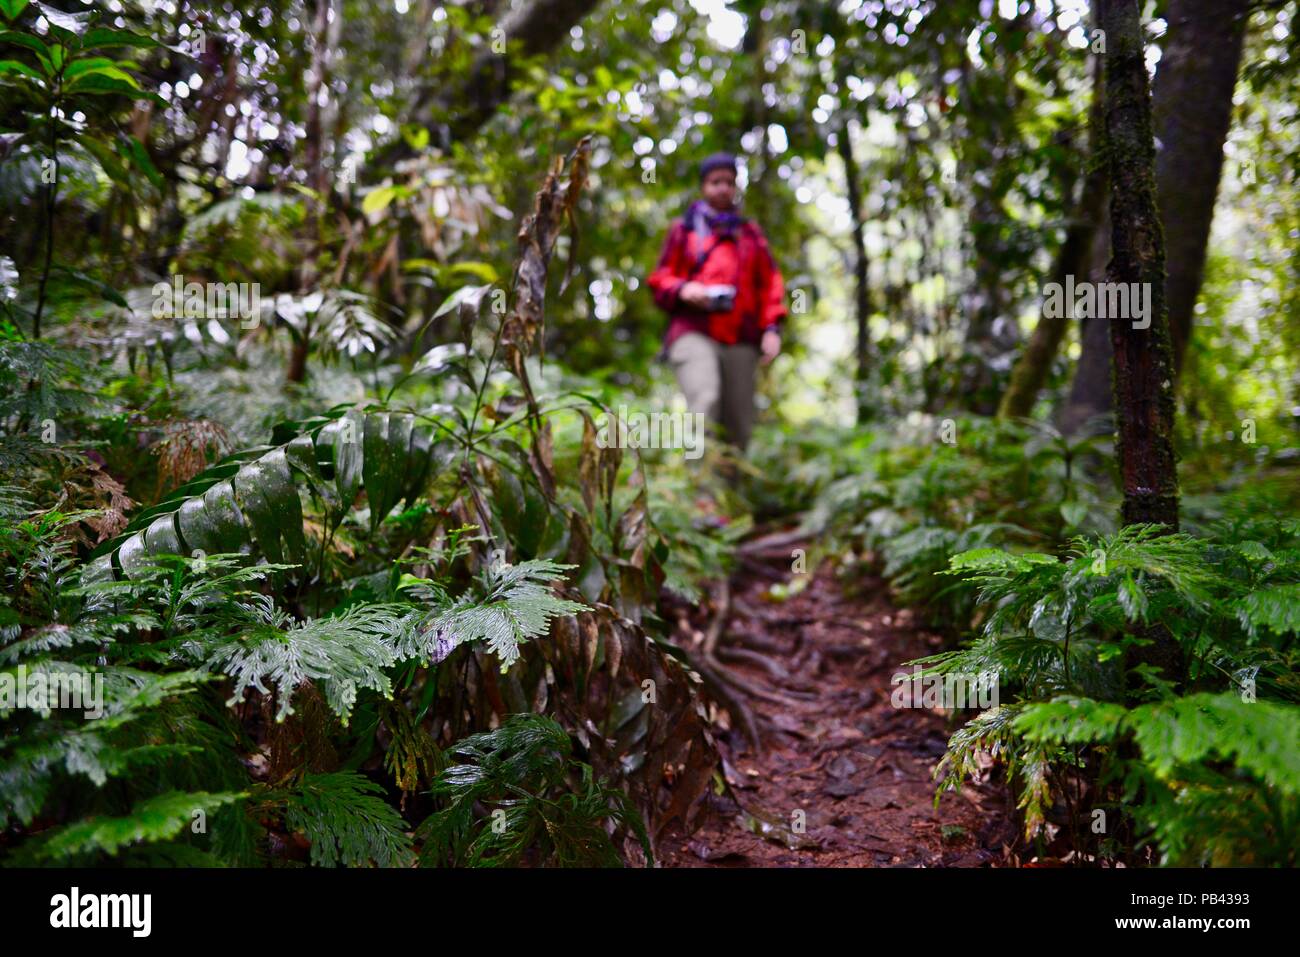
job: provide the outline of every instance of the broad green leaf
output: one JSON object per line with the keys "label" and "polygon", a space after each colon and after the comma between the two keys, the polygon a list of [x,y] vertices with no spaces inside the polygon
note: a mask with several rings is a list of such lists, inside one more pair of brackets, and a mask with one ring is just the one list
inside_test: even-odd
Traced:
{"label": "broad green leaf", "polygon": [[465,286],[458,289],[454,292],[440,305],[431,318],[436,319],[456,308],[464,303],[477,308],[483,297],[492,286],[491,285]]}
{"label": "broad green leaf", "polygon": [[372,533],[402,497],[405,490],[407,477],[405,473],[413,419],[408,416],[396,416],[389,413],[379,413],[366,416],[363,440],[363,479],[370,507],[370,526]]}
{"label": "broad green leaf", "polygon": [[401,131],[404,140],[416,151],[424,150],[428,145],[430,137],[429,130],[425,127],[408,124],[403,124]]}
{"label": "broad green leaf", "polygon": [[100,49],[125,46],[138,47],[156,47],[161,45],[157,40],[130,31],[96,27],[87,32],[81,43],[82,50]]}
{"label": "broad green leaf", "polygon": [[233,485],[229,479],[214,484],[200,496],[186,500],[176,512],[177,524],[185,545],[192,552],[197,549],[209,553],[233,553],[245,550],[248,539],[248,530],[240,515],[235,499]]}
{"label": "broad green leaf", "polygon": [[274,563],[282,563],[285,552],[281,546],[282,538],[292,562],[300,563],[305,560],[306,549],[302,526],[301,502],[284,449],[276,449],[241,469],[234,479],[235,498],[246,521],[252,526],[256,539],[264,554]]}
{"label": "broad green leaf", "polygon": [[139,577],[152,563],[147,552],[144,533],[138,532],[123,543],[117,552],[118,561],[123,572],[128,578]]}
{"label": "broad green leaf", "polygon": [[124,141],[124,151],[130,160],[146,177],[160,191],[164,185],[163,177],[157,169],[142,143],[135,136],[127,136]]}
{"label": "broad green leaf", "polygon": [[171,554],[178,555],[185,554],[181,541],[176,528],[176,514],[158,516],[145,531],[145,545],[151,555]]}
{"label": "broad green leaf", "polygon": [[123,185],[129,185],[129,177],[126,169],[117,156],[94,134],[87,133],[77,135],[76,140],[92,154],[108,176],[116,182]]}
{"label": "broad green leaf", "polygon": [[1088,514],[1088,508],[1085,503],[1077,501],[1063,502],[1060,506],[1060,513],[1068,526],[1073,528],[1078,526]]}
{"label": "broad green leaf", "polygon": [[17,18],[23,11],[27,7],[30,0],[0,0],[0,14],[3,14],[6,19],[11,21]]}
{"label": "broad green leaf", "polygon": [[55,270],[72,282],[97,292],[104,299],[122,308],[130,308],[129,303],[119,292],[101,280],[78,270],[62,266],[56,266]]}
{"label": "broad green leaf", "polygon": [[451,275],[468,274],[489,284],[497,282],[500,277],[491,263],[470,261],[454,263],[445,270]]}
{"label": "broad green leaf", "polygon": [[38,37],[30,34],[13,31],[0,31],[0,46],[6,43],[25,47],[37,54],[46,70],[48,76],[55,72],[52,66],[51,49]]}
{"label": "broad green leaf", "polygon": [[99,73],[91,73],[80,77],[68,87],[68,92],[85,95],[112,95],[117,94],[150,101],[166,107],[167,102],[161,97],[154,93],[142,90],[133,78],[125,80],[115,76],[110,76]]}
{"label": "broad green leaf", "polygon": [[332,434],[332,448],[335,482],[342,508],[350,508],[356,499],[362,483],[363,443],[365,423],[363,416],[354,410],[346,414]]}
{"label": "broad green leaf", "polygon": [[9,73],[17,73],[35,79],[39,81],[43,79],[42,75],[35,70],[25,64],[15,60],[0,60],[0,74]]}
{"label": "broad green leaf", "polygon": [[[133,95],[142,91],[137,80],[130,74],[114,65],[97,66],[93,65],[78,73],[71,75],[68,92],[93,92],[97,93],[128,92]],[[64,76],[71,74],[71,66]],[[79,65],[74,62],[73,67]]]}
{"label": "broad green leaf", "polygon": [[362,203],[362,211],[368,215],[381,211],[391,204],[398,194],[398,186],[384,186],[375,188],[367,194]]}
{"label": "broad green leaf", "polygon": [[134,78],[124,70],[119,62],[106,57],[84,57],[72,61],[64,71],[65,81],[70,81],[79,76],[95,73],[100,73],[107,76],[115,76],[134,83]]}
{"label": "broad green leaf", "polygon": [[139,576],[158,554],[250,553],[255,545],[273,563],[306,561],[306,550],[299,476],[317,493],[329,492],[326,483],[331,476],[339,498],[325,495],[327,508],[337,520],[352,505],[359,491],[367,491],[373,530],[400,500],[414,498],[438,456],[430,431],[408,413],[347,411],[341,417],[296,424],[317,432],[299,434],[276,447],[245,450],[206,470],[159,504],[140,513],[120,537],[98,548],[82,577],[87,583],[112,578],[113,561],[129,577]]}
{"label": "broad green leaf", "polygon": [[48,22],[53,30],[60,31],[69,36],[80,36],[86,31],[91,15],[90,11],[78,13],[72,13],[58,9],[37,0],[35,5]]}

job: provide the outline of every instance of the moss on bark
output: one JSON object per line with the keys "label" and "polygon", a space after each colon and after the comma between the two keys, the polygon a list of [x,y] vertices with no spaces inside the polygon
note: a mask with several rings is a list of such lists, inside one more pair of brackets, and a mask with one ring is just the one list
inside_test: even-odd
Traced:
{"label": "moss on bark", "polygon": [[1173,436],[1174,409],[1173,364],[1165,294],[1165,260],[1163,231],[1156,203],[1151,102],[1138,9],[1135,0],[1106,0],[1098,5],[1107,45],[1105,59],[1107,152],[1112,186],[1111,197],[1112,258],[1107,271],[1108,282],[1134,284],[1150,290],[1148,326],[1131,315],[1110,317],[1115,408],[1118,422],[1118,457],[1123,493],[1123,523],[1160,523],[1175,531],[1178,526],[1178,493]]}

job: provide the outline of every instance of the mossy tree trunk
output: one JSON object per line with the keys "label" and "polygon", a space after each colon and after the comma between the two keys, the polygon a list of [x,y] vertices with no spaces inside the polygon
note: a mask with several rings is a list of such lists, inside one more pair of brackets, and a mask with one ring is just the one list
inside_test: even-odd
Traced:
{"label": "mossy tree trunk", "polygon": [[[1114,407],[1117,421],[1117,455],[1123,496],[1122,522],[1126,525],[1154,522],[1172,532],[1178,530],[1178,492],[1172,435],[1174,420],[1173,364],[1165,297],[1165,254],[1163,230],[1156,204],[1151,103],[1137,0],[1099,0],[1099,20],[1105,36],[1106,147],[1111,185],[1110,215],[1112,256],[1107,269],[1107,282],[1144,285],[1148,310],[1139,322],[1134,315],[1108,316],[1112,353]],[[1149,678],[1157,677],[1177,688],[1185,677],[1185,658],[1181,645],[1164,624],[1136,624],[1133,636],[1140,640],[1125,654],[1129,702],[1136,703],[1150,693]]]}
{"label": "mossy tree trunk", "polygon": [[1142,29],[1136,0],[1100,0],[1100,22],[1105,36],[1106,136],[1111,184],[1111,257],[1106,280],[1148,290],[1149,313],[1142,322],[1136,315],[1110,316],[1115,406],[1118,422],[1118,456],[1123,494],[1123,523],[1157,523],[1178,529],[1178,493],[1172,436],[1174,417],[1173,366],[1165,294],[1165,251],[1163,230],[1156,203],[1151,102],[1144,56]]}

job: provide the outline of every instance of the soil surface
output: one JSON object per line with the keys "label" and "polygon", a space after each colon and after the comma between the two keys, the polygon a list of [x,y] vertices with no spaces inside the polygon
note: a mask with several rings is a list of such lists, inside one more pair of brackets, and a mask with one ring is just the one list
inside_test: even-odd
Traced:
{"label": "soil surface", "polygon": [[[725,710],[711,706],[730,793],[710,796],[703,825],[690,835],[664,834],[659,853],[664,867],[976,867],[1008,864],[1015,837],[1002,788],[987,782],[967,783],[960,792],[946,792],[936,809],[933,770],[944,754],[952,720],[939,710],[891,705],[891,678],[908,660],[940,651],[940,638],[924,630],[913,612],[892,605],[886,582],[876,577],[839,582],[828,562],[811,575],[791,575],[788,547],[773,554],[749,553],[732,579],[732,611],[716,659],[750,689],[739,694],[754,712],[764,745],[756,754]],[[700,644],[712,617],[712,608],[679,608],[679,641]]]}

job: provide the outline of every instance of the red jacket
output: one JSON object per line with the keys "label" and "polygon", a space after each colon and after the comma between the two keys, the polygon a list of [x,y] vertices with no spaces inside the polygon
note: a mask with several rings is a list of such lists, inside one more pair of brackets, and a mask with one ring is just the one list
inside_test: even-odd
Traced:
{"label": "red jacket", "polygon": [[[697,331],[727,345],[742,342],[758,344],[764,330],[776,327],[785,315],[783,278],[772,257],[765,236],[756,224],[746,219],[733,235],[713,235],[704,240],[686,225],[681,218],[672,223],[656,269],[647,279],[657,305],[669,313],[670,320],[664,343],[665,350],[678,337],[688,331]],[[682,285],[691,280],[707,284],[734,285],[737,291],[733,308],[728,312],[704,312],[678,300]],[[695,272],[696,257],[703,249],[710,250],[702,265]]]}

